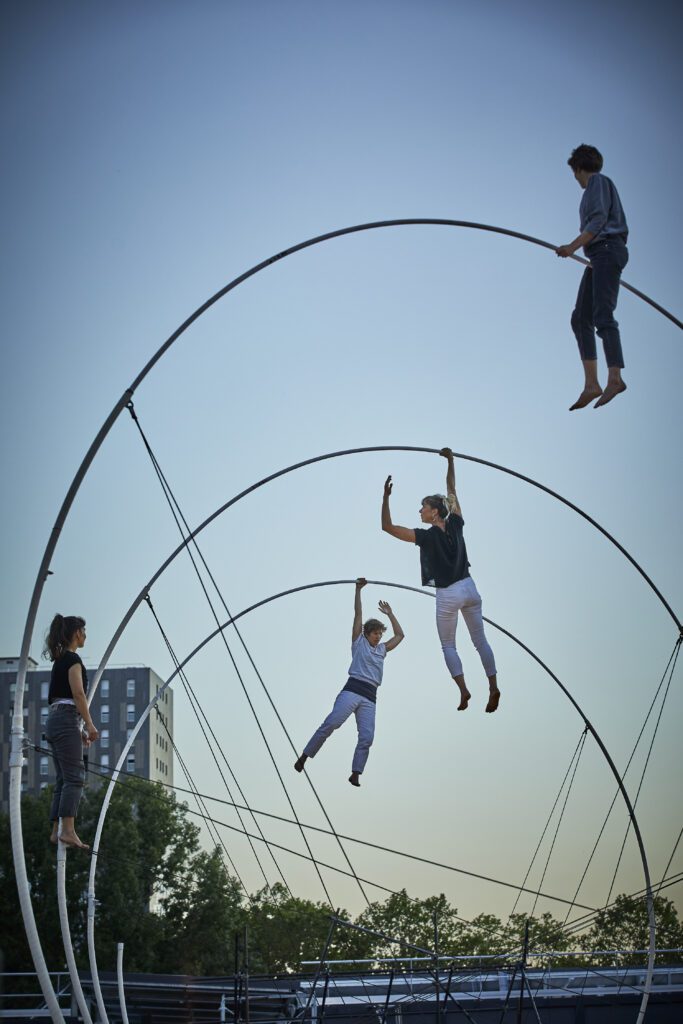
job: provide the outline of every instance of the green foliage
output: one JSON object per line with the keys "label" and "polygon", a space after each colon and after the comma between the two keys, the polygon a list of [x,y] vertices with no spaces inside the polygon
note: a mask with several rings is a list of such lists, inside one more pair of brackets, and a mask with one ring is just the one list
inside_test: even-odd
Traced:
{"label": "green foliage", "polygon": [[[125,970],[215,975],[235,972],[235,935],[240,936],[241,951],[237,968],[244,967],[244,935],[248,940],[250,974],[274,974],[303,971],[302,961],[318,961],[327,942],[326,960],[373,960],[393,956],[414,957],[416,968],[427,964],[418,958],[431,955],[437,942],[440,955],[478,957],[522,950],[527,917],[517,913],[504,922],[492,914],[482,914],[466,923],[443,895],[413,900],[405,889],[367,907],[353,922],[341,908],[337,916],[356,928],[333,922],[329,906],[292,896],[279,882],[246,899],[237,880],[229,873],[220,852],[199,849],[199,828],[189,821],[187,808],[159,785],[135,778],[114,789],[97,860],[96,893],[98,902],[96,936],[98,962],[103,971],[114,968],[117,941],[125,941]],[[54,970],[65,968],[56,897],[56,854],[48,839],[50,791],[22,800],[22,825],[32,903],[48,965]],[[644,949],[650,941],[645,901],[620,895],[611,907],[598,913],[589,931],[577,936],[566,932],[561,922],[548,913],[529,921],[529,950],[536,952],[550,951]],[[33,969],[19,909],[13,870],[8,815],[0,815],[0,917],[5,937],[2,951],[6,972]],[[90,856],[77,851],[68,852],[67,897],[72,938],[78,964],[87,968],[86,901]],[[656,897],[657,944],[661,948],[683,948],[683,926],[670,899]],[[104,786],[90,789],[79,810],[79,833],[92,841],[105,790]],[[619,958],[609,954],[603,964],[646,962],[644,956]],[[578,964],[576,958],[552,958],[552,965]]]}
{"label": "green foliage", "polygon": [[[593,925],[585,940],[587,949],[600,950],[612,950],[647,949],[649,942],[649,923],[645,899],[621,895],[616,898],[613,906],[599,912]],[[679,919],[673,903],[665,897],[655,896],[654,901],[657,946],[662,949],[683,949],[683,924]],[[647,955],[622,957],[608,956],[598,962],[615,964],[641,965],[646,963]],[[662,959],[666,964],[681,962],[681,955],[668,954]]]}

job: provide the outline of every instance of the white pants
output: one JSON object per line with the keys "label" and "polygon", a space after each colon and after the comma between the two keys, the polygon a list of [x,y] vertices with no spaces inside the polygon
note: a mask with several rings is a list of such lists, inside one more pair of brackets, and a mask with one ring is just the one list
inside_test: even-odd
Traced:
{"label": "white pants", "polygon": [[367,762],[369,751],[374,739],[376,704],[366,698],[348,691],[341,691],[336,698],[332,711],[316,731],[302,753],[313,758],[329,736],[345,722],[351,714],[355,714],[358,738],[352,761],[352,771],[362,773]]}
{"label": "white pants", "polygon": [[455,677],[463,674],[462,662],[457,652],[455,642],[458,614],[461,611],[473,643],[480,657],[487,677],[497,674],[494,655],[485,635],[482,613],[482,600],[471,577],[467,577],[445,588],[436,588],[436,623],[445,661],[451,675]]}

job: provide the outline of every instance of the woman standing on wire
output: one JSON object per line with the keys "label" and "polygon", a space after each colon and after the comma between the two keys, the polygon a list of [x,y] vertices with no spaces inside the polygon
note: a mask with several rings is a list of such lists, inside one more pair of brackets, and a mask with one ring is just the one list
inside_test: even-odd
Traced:
{"label": "woman standing on wire", "polygon": [[485,635],[482,614],[482,600],[469,573],[469,565],[463,534],[464,521],[455,488],[454,456],[451,448],[442,448],[439,454],[448,460],[446,483],[447,497],[439,494],[425,497],[420,508],[420,519],[430,529],[412,529],[392,524],[389,504],[393,483],[390,475],[385,482],[382,509],[382,530],[399,539],[417,545],[420,549],[422,585],[436,587],[436,624],[446,664],[459,689],[461,698],[458,710],[466,710],[471,695],[466,686],[461,659],[456,651],[455,639],[458,615],[461,610],[474,645],[478,652],[489,682],[489,697],[485,711],[491,713],[497,710],[500,698],[494,656]]}
{"label": "woman standing on wire", "polygon": [[404,633],[389,604],[383,600],[379,602],[379,610],[388,617],[394,632],[392,638],[384,644],[381,639],[386,628],[382,622],[376,619],[368,619],[363,625],[360,590],[368,583],[364,578],[359,578],[355,584],[354,617],[352,631],[352,659],[347,683],[337,697],[331,712],[313,735],[294,765],[298,772],[302,772],[307,758],[315,756],[329,736],[344,723],[351,714],[355,714],[358,738],[352,761],[352,772],[348,781],[356,787],[360,786],[360,777],[365,767],[374,737],[377,690],[382,681],[384,659],[387,653],[395,648],[404,638]]}
{"label": "woman standing on wire", "polygon": [[75,830],[75,817],[84,785],[85,773],[83,747],[91,744],[99,735],[91,717],[86,697],[87,687],[87,673],[77,650],[84,646],[86,638],[85,620],[81,617],[56,614],[46,637],[44,654],[53,662],[48,699],[50,707],[46,729],[46,738],[51,747],[57,776],[51,808],[52,833],[50,839],[55,844],[59,841],[66,845],[87,850],[89,846],[81,841]]}

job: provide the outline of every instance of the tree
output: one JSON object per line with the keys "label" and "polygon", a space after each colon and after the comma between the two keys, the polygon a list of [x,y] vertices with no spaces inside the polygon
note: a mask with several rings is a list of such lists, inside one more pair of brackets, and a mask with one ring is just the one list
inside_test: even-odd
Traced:
{"label": "tree", "polygon": [[[594,924],[585,937],[587,948],[594,950],[646,950],[649,944],[649,922],[645,899],[619,895],[610,907],[598,912]],[[653,899],[656,924],[656,941],[659,948],[679,949],[683,947],[683,925],[680,921],[673,903],[667,897],[657,896]],[[617,957],[611,956],[605,958],[603,962],[633,965],[647,963],[647,955],[635,956],[631,954]],[[682,955],[666,955],[665,962],[679,963]],[[600,961],[593,959],[594,965]]]}
{"label": "tree", "polygon": [[411,899],[404,888],[398,893],[390,895],[384,903],[374,902],[358,917],[358,923],[371,930],[382,934],[388,938],[378,937],[372,941],[373,955],[379,957],[418,957],[430,954],[421,953],[420,949],[434,951],[437,926],[439,951],[446,955],[459,953],[466,941],[466,924],[457,918],[457,910],[451,907],[443,894],[420,900]]}

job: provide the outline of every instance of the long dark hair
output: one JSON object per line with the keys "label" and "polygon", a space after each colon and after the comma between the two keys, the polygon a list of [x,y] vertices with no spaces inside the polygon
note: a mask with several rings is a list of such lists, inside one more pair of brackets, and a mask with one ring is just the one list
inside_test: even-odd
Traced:
{"label": "long dark hair", "polygon": [[45,638],[45,644],[43,655],[53,661],[60,657],[68,648],[76,632],[85,627],[86,623],[84,618],[77,616],[63,616],[59,613],[54,616]]}

